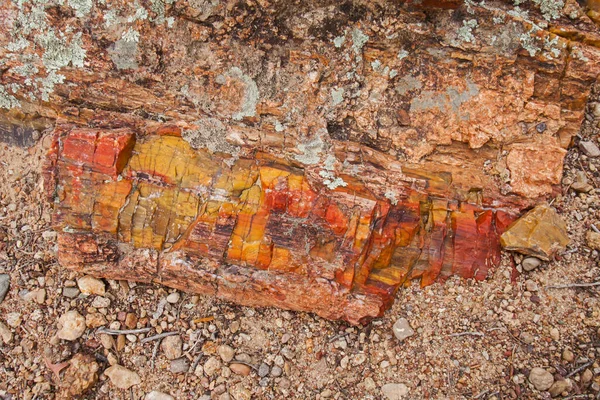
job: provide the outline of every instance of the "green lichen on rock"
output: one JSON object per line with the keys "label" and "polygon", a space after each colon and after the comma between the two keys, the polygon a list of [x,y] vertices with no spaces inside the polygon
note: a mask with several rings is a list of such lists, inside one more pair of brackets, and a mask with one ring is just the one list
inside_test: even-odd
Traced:
{"label": "green lichen on rock", "polygon": [[331,102],[332,106],[336,106],[344,101],[344,89],[342,88],[332,88],[331,91]]}
{"label": "green lichen on rock", "polygon": [[68,0],[69,5],[75,12],[76,17],[81,18],[85,17],[91,12],[93,5],[93,0]]}
{"label": "green lichen on rock", "polygon": [[348,184],[341,178],[336,176],[334,172],[336,159],[333,155],[328,155],[324,163],[324,169],[319,172],[319,175],[324,178],[323,182],[329,189],[333,190],[339,187],[344,187]]}
{"label": "green lichen on rock", "polygon": [[43,65],[50,70],[56,70],[70,65],[74,67],[83,67],[86,51],[83,49],[82,36],[81,32],[75,33],[69,42],[61,31],[58,36],[52,29],[35,37],[36,41],[44,50],[42,57]]}
{"label": "green lichen on rock", "polygon": [[478,27],[478,23],[476,19],[471,19],[469,20],[464,20],[462,25],[458,30],[457,34],[457,38],[455,42],[454,41],[455,45],[466,42],[469,43],[475,43],[475,37],[473,34],[473,30]]}
{"label": "green lichen on rock", "polygon": [[358,54],[362,51],[362,49],[366,43],[369,39],[369,36],[363,33],[360,29],[356,28],[352,31],[352,40],[353,42],[352,47],[355,53]]}
{"label": "green lichen on rock", "polygon": [[0,108],[9,109],[15,108],[20,106],[20,104],[16,97],[11,94],[7,92],[6,88],[4,86],[0,85]]}
{"label": "green lichen on rock", "polygon": [[54,92],[54,87],[56,84],[60,84],[64,83],[65,76],[56,73],[53,69],[45,78],[39,78],[35,80],[40,84],[41,97],[43,101],[49,101],[49,95]]}
{"label": "green lichen on rock", "polygon": [[324,143],[319,135],[315,137],[315,138],[308,142],[299,144],[298,148],[303,154],[295,155],[295,159],[300,162],[306,164],[312,165],[318,163],[320,159],[320,155],[324,148]]}
{"label": "green lichen on rock", "polygon": [[199,127],[196,129],[184,130],[182,133],[182,138],[190,144],[194,149],[206,148],[212,153],[218,152],[236,155],[239,153],[239,147],[231,144],[226,141],[227,129],[225,125],[219,120],[215,118],[208,117],[195,121],[195,125]]}
{"label": "green lichen on rock", "polygon": [[245,87],[243,100],[239,111],[233,114],[232,117],[235,120],[241,120],[245,117],[254,117],[256,114],[256,107],[260,96],[257,84],[251,77],[243,73],[241,69],[237,67],[233,67],[224,75],[226,76],[241,81]]}
{"label": "green lichen on rock", "polygon": [[565,4],[564,4],[563,0],[532,0],[535,4],[539,6],[541,12],[544,18],[548,21],[554,20],[559,18],[562,10]]}

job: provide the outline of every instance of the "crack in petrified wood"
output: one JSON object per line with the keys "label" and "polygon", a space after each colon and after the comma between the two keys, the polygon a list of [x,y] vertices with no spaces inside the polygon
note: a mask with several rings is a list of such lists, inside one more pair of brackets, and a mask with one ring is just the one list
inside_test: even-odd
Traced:
{"label": "crack in petrified wood", "polygon": [[304,169],[259,153],[255,159],[234,159],[191,148],[180,136],[152,135],[138,139],[131,130],[58,129],[52,156],[55,165],[48,169],[48,180],[55,180],[57,204],[54,222],[59,232],[59,261],[64,266],[112,278],[159,282],[190,291],[215,294],[223,298],[250,305],[271,305],[314,312],[328,318],[342,318],[354,323],[379,315],[389,306],[398,287],[411,279],[420,278],[424,285],[454,275],[483,279],[491,266],[498,262],[500,250],[498,236],[512,219],[506,212],[432,196],[407,186],[398,194],[397,205],[376,197],[356,179],[344,176],[347,186],[330,190],[305,176]]}

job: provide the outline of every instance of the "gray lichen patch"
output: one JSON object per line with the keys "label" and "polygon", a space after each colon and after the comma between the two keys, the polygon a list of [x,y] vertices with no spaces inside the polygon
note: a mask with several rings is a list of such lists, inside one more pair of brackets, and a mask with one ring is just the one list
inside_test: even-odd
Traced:
{"label": "gray lichen patch", "polygon": [[562,0],[533,0],[534,3],[539,6],[541,11],[544,18],[548,21],[554,20],[560,18],[561,12],[565,4]]}
{"label": "gray lichen patch", "polygon": [[[466,90],[461,90],[456,87],[448,87],[445,92],[424,91],[418,96],[411,101],[410,112],[419,112],[437,109],[442,112],[453,112],[457,114],[460,112],[460,106],[479,94],[479,87],[474,83],[468,80]],[[468,119],[467,115],[464,119]]]}
{"label": "gray lichen patch", "polygon": [[41,91],[41,97],[43,101],[49,101],[49,95],[54,92],[54,87],[56,84],[60,84],[64,83],[65,76],[58,74],[52,69],[45,78],[39,78],[35,80],[39,83],[40,93]]}
{"label": "gray lichen patch", "polygon": [[15,108],[20,106],[20,104],[18,100],[12,94],[8,93],[5,87],[1,85],[0,86],[0,108],[9,109]]}
{"label": "gray lichen patch", "polygon": [[470,43],[475,43],[475,37],[473,34],[473,30],[478,27],[478,23],[476,19],[471,19],[463,21],[463,25],[459,28],[457,33],[457,37],[453,44],[458,45],[465,42]]}
{"label": "gray lichen patch", "polygon": [[331,91],[331,102],[332,106],[336,106],[344,101],[344,89],[342,88],[332,88]]}
{"label": "gray lichen patch", "polygon": [[241,120],[245,117],[254,117],[256,114],[256,108],[260,96],[257,84],[251,77],[243,73],[241,69],[237,67],[232,67],[224,76],[241,81],[245,87],[243,100],[239,111],[233,114],[232,117],[235,120]]}
{"label": "gray lichen patch", "polygon": [[352,40],[353,42],[352,47],[355,53],[358,54],[361,52],[363,47],[369,39],[369,36],[363,33],[360,29],[356,28],[352,31]]}
{"label": "gray lichen patch", "polygon": [[36,41],[44,50],[42,57],[43,65],[50,70],[56,70],[70,65],[74,67],[83,67],[86,52],[83,47],[81,32],[75,33],[69,42],[61,31],[58,36],[52,29],[36,36]]}
{"label": "gray lichen patch", "polygon": [[300,162],[304,164],[312,165],[318,163],[320,159],[320,155],[324,148],[324,143],[320,137],[316,136],[314,139],[308,142],[299,144],[298,148],[303,154],[295,155],[295,159]]}
{"label": "gray lichen patch", "polygon": [[135,13],[127,18],[127,22],[130,23],[140,20],[147,20],[148,18],[148,14],[147,10],[143,7],[136,1],[134,4]]}
{"label": "gray lichen patch", "polygon": [[140,33],[132,28],[129,28],[128,30],[123,33],[121,38],[123,41],[130,42],[138,43],[140,38]]}
{"label": "gray lichen patch", "polygon": [[226,141],[227,128],[221,121],[215,118],[208,117],[195,121],[195,124],[199,128],[192,130],[184,130],[182,133],[182,138],[190,144],[194,149],[206,148],[212,153],[218,152],[236,155],[239,153],[239,147],[233,145]]}
{"label": "gray lichen patch", "polygon": [[324,165],[324,169],[319,172],[319,175],[324,178],[323,182],[329,189],[333,190],[339,187],[344,187],[348,184],[341,178],[336,176],[334,172],[336,160],[334,156],[330,154],[325,160]]}
{"label": "gray lichen patch", "polygon": [[537,44],[534,36],[532,35],[540,29],[533,27],[530,31],[522,34],[519,38],[522,46],[528,52],[531,57],[535,56],[542,49]]}
{"label": "gray lichen patch", "polygon": [[[151,11],[155,13],[156,17],[154,18],[154,22],[158,24],[163,24],[161,23],[167,22],[168,26],[171,27],[174,21],[172,17],[166,18],[166,8],[167,4],[171,4],[175,3],[175,0],[151,0]],[[198,1],[194,1],[189,4],[195,7],[199,7],[201,5],[195,3],[205,3],[205,1],[200,2]]]}
{"label": "gray lichen patch", "polygon": [[389,189],[385,192],[384,196],[389,200],[392,205],[397,205],[398,203],[398,195],[396,191]]}
{"label": "gray lichen patch", "polygon": [[134,69],[138,68],[137,60],[138,46],[137,42],[129,41],[122,39],[118,39],[108,51],[112,61],[118,69]]}
{"label": "gray lichen patch", "polygon": [[342,47],[342,46],[345,41],[345,36],[339,36],[335,38],[334,37],[333,42],[335,47],[338,48]]}
{"label": "gray lichen patch", "polygon": [[68,0],[69,5],[75,12],[76,17],[81,18],[85,17],[91,12],[93,5],[93,0]]}
{"label": "gray lichen patch", "polygon": [[423,85],[421,80],[411,75],[406,75],[398,79],[398,82],[395,87],[395,91],[400,95],[406,95],[411,91],[421,89]]}

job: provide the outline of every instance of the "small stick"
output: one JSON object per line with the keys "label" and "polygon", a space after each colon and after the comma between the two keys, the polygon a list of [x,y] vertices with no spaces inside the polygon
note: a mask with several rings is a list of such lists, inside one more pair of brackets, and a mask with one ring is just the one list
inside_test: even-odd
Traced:
{"label": "small stick", "polygon": [[594,363],[594,360],[593,360],[591,361],[590,361],[577,368],[568,374],[567,373],[566,378],[568,378],[576,374],[585,369]]}
{"label": "small stick", "polygon": [[565,397],[564,400],[575,399],[580,399],[589,398],[589,395],[587,394],[577,394],[579,395],[568,396],[570,397]]}
{"label": "small stick", "polygon": [[478,399],[482,397],[488,393],[489,393],[489,390],[486,390],[473,397],[473,399]]}
{"label": "small stick", "polygon": [[448,335],[450,337],[469,336],[476,336],[483,337],[485,336],[484,333],[478,332],[459,332],[461,333],[456,333]]}
{"label": "small stick", "polygon": [[553,285],[547,286],[544,288],[549,289],[557,289],[572,288],[591,287],[600,286],[600,281],[596,281],[598,282],[584,283],[576,283],[560,285]]}
{"label": "small stick", "polygon": [[600,233],[600,230],[593,224],[591,224],[591,228],[597,233]]}
{"label": "small stick", "polygon": [[196,355],[195,361],[194,361],[190,370],[193,373],[196,369],[200,361],[202,356],[203,356],[203,352],[201,350],[197,356]]}
{"label": "small stick", "polygon": [[155,345],[153,350],[151,362],[151,368],[154,369],[154,361],[157,355],[158,349],[161,342],[161,340],[158,340]]}
{"label": "small stick", "polygon": [[123,334],[127,335],[128,334],[134,334],[145,333],[149,332],[152,328],[143,328],[131,330],[118,330],[101,328],[99,329],[98,329],[96,333],[101,333],[111,335],[118,335],[116,336]]}
{"label": "small stick", "polygon": [[141,339],[140,343],[144,344],[145,343],[156,340],[164,338],[170,336],[176,335],[180,332],[176,331],[172,331],[174,332],[166,332],[152,336]]}

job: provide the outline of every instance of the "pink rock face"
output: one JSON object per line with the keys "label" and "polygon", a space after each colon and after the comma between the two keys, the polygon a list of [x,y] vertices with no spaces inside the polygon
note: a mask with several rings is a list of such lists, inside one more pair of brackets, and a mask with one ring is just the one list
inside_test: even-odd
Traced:
{"label": "pink rock face", "polygon": [[[160,9],[121,0],[86,8],[67,4],[37,7],[4,2],[0,6],[0,56],[3,72],[0,78],[0,124],[7,129],[54,126],[55,137],[45,175],[49,197],[56,203],[55,222],[59,236],[59,259],[63,265],[106,277],[160,282],[192,291],[211,293],[243,304],[270,305],[315,312],[328,318],[342,318],[355,323],[381,314],[390,304],[396,290],[412,278],[427,285],[455,274],[482,280],[499,258],[499,236],[521,211],[551,197],[559,181],[565,152],[581,123],[590,89],[600,71],[599,30],[574,1],[552,16],[533,1],[515,5],[499,0],[478,3],[447,0],[392,2],[273,2],[229,8],[220,2],[202,8],[179,0]],[[24,30],[20,24],[33,19],[37,23]]]}

